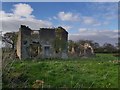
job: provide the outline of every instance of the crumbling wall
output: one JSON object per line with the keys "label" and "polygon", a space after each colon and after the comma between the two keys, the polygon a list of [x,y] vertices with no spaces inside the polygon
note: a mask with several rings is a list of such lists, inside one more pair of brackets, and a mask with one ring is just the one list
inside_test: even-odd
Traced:
{"label": "crumbling wall", "polygon": [[17,46],[17,55],[21,60],[21,37],[22,39],[21,34],[21,30],[19,30],[18,35],[17,44],[16,48]]}
{"label": "crumbling wall", "polygon": [[30,44],[31,38],[30,39],[31,35],[31,29],[29,27],[23,26],[21,28],[22,37],[21,42],[21,47],[22,45],[21,49],[22,53],[21,51],[22,55],[21,57],[24,59],[29,58],[31,57],[29,55],[28,51],[29,53],[28,48]]}
{"label": "crumbling wall", "polygon": [[[66,30],[61,27],[55,28],[40,28],[40,30],[31,30],[30,28],[23,25],[21,25],[19,32],[17,46],[17,54],[20,59],[23,58],[21,59],[30,58],[37,58],[35,57],[42,58],[57,57],[61,57],[63,58],[67,57],[67,46],[68,34]],[[56,52],[56,47],[58,47],[59,45],[59,53]],[[57,38],[57,42],[56,40]]]}
{"label": "crumbling wall", "polygon": [[[42,46],[42,56],[43,58],[50,57],[54,57],[54,46],[53,46],[55,38],[55,29],[43,28],[41,28],[40,31],[40,42]],[[50,55],[47,54],[48,52],[49,54]]]}
{"label": "crumbling wall", "polygon": [[67,58],[68,54],[67,56],[68,50],[67,45],[68,47],[67,43],[68,39],[68,32],[64,29],[65,28],[59,27],[55,29],[57,30],[55,31],[56,33],[56,46],[55,44],[56,48],[55,46],[57,53],[55,53],[59,55],[57,55],[58,57]]}
{"label": "crumbling wall", "polygon": [[23,25],[21,25],[21,28],[20,26],[18,34],[17,47],[17,54],[20,59],[29,58],[29,56],[26,49],[27,49],[28,45],[29,47],[31,33],[31,29],[30,28]]}

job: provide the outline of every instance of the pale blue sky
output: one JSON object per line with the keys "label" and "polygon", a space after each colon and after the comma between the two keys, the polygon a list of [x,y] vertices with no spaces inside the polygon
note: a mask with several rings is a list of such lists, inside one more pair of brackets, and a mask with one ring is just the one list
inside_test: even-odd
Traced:
{"label": "pale blue sky", "polygon": [[[84,37],[86,39],[95,39],[95,41],[102,42],[107,42],[107,41],[111,43],[114,42],[116,42],[118,26],[118,20],[117,16],[118,8],[118,3],[116,2],[92,2],[6,2],[2,3],[2,11],[3,17],[7,17],[9,21],[13,19],[11,22],[13,26],[13,24],[20,22],[19,21],[21,22],[15,26],[19,26],[19,24],[23,23],[30,26],[32,29],[39,29],[39,27],[52,27],[63,26],[69,33],[69,39],[71,39],[76,40]],[[3,20],[3,24],[7,25],[7,24],[11,25],[11,24],[6,21],[6,20],[7,19]],[[102,39],[104,38],[97,37],[100,33],[101,35],[101,37],[108,38],[108,39],[104,41]],[[10,27],[9,26],[10,30],[14,31],[16,31],[12,29],[17,28],[14,26],[12,28]],[[19,18],[12,19],[16,16],[19,16]],[[35,23],[39,22],[37,26]],[[4,30],[9,31],[9,30],[6,30],[6,26]],[[95,38],[92,38],[96,36],[96,40]],[[28,16],[29,17],[29,21],[28,18]],[[36,28],[35,28],[35,24],[36,26]],[[116,37],[111,37],[114,36]],[[32,24],[33,22],[33,26]],[[4,29],[4,25],[3,26]]]}

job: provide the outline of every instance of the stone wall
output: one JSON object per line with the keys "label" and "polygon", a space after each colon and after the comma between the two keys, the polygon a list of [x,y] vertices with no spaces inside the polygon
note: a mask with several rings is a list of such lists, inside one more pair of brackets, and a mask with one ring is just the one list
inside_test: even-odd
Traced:
{"label": "stone wall", "polygon": [[[65,57],[67,57],[67,46],[68,34],[66,30],[61,27],[55,28],[40,28],[40,30],[31,30],[30,28],[23,25],[22,24],[19,30],[19,32],[17,44],[17,54],[20,59],[31,58],[43,58],[58,57],[62,57],[63,55],[63,59]],[[56,49],[54,49],[58,46],[61,46],[58,48],[62,50],[58,53],[56,53]],[[59,42],[61,43],[57,43],[56,41],[56,38],[58,38],[58,42]]]}
{"label": "stone wall", "polygon": [[16,45],[17,49],[17,55],[21,60],[21,37],[22,39],[21,34],[21,30],[19,30],[18,35],[17,46]]}

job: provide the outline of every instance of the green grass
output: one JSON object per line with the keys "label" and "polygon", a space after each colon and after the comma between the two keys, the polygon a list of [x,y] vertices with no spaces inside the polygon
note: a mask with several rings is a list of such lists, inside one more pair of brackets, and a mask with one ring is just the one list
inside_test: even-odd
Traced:
{"label": "green grass", "polygon": [[[110,54],[97,54],[96,57],[90,58],[83,58],[79,59],[79,58],[73,59],[69,59],[65,60],[61,59],[48,60],[50,59],[44,60],[29,60],[15,61],[11,67],[10,72],[6,75],[4,76],[5,80],[3,84],[3,87],[22,87],[24,88],[25,86],[31,88],[33,84],[36,80],[40,80],[44,81],[44,83],[43,87],[46,88],[64,87],[75,88],[117,88],[118,86],[118,68],[119,64],[115,63],[112,62],[115,60],[117,60],[117,57],[115,57]],[[8,79],[8,75],[10,80],[7,81],[6,79]],[[12,79],[13,84],[10,84],[10,83]]]}

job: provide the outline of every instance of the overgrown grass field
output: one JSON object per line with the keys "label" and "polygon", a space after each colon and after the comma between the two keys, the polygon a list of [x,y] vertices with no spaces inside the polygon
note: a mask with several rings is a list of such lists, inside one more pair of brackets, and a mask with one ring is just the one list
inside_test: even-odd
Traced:
{"label": "overgrown grass field", "polygon": [[[90,58],[79,58],[69,59],[61,60],[63,59],[58,59],[50,60],[52,59],[40,60],[16,60],[11,64],[9,71],[3,71],[3,76],[4,74],[3,81],[3,88],[6,87],[10,87],[29,88],[56,88],[54,87],[59,88],[118,88],[118,69],[119,63],[117,62],[115,62],[119,59],[111,54],[97,54],[96,57]],[[38,80],[42,81],[42,85],[41,83],[35,83],[36,80]]]}

